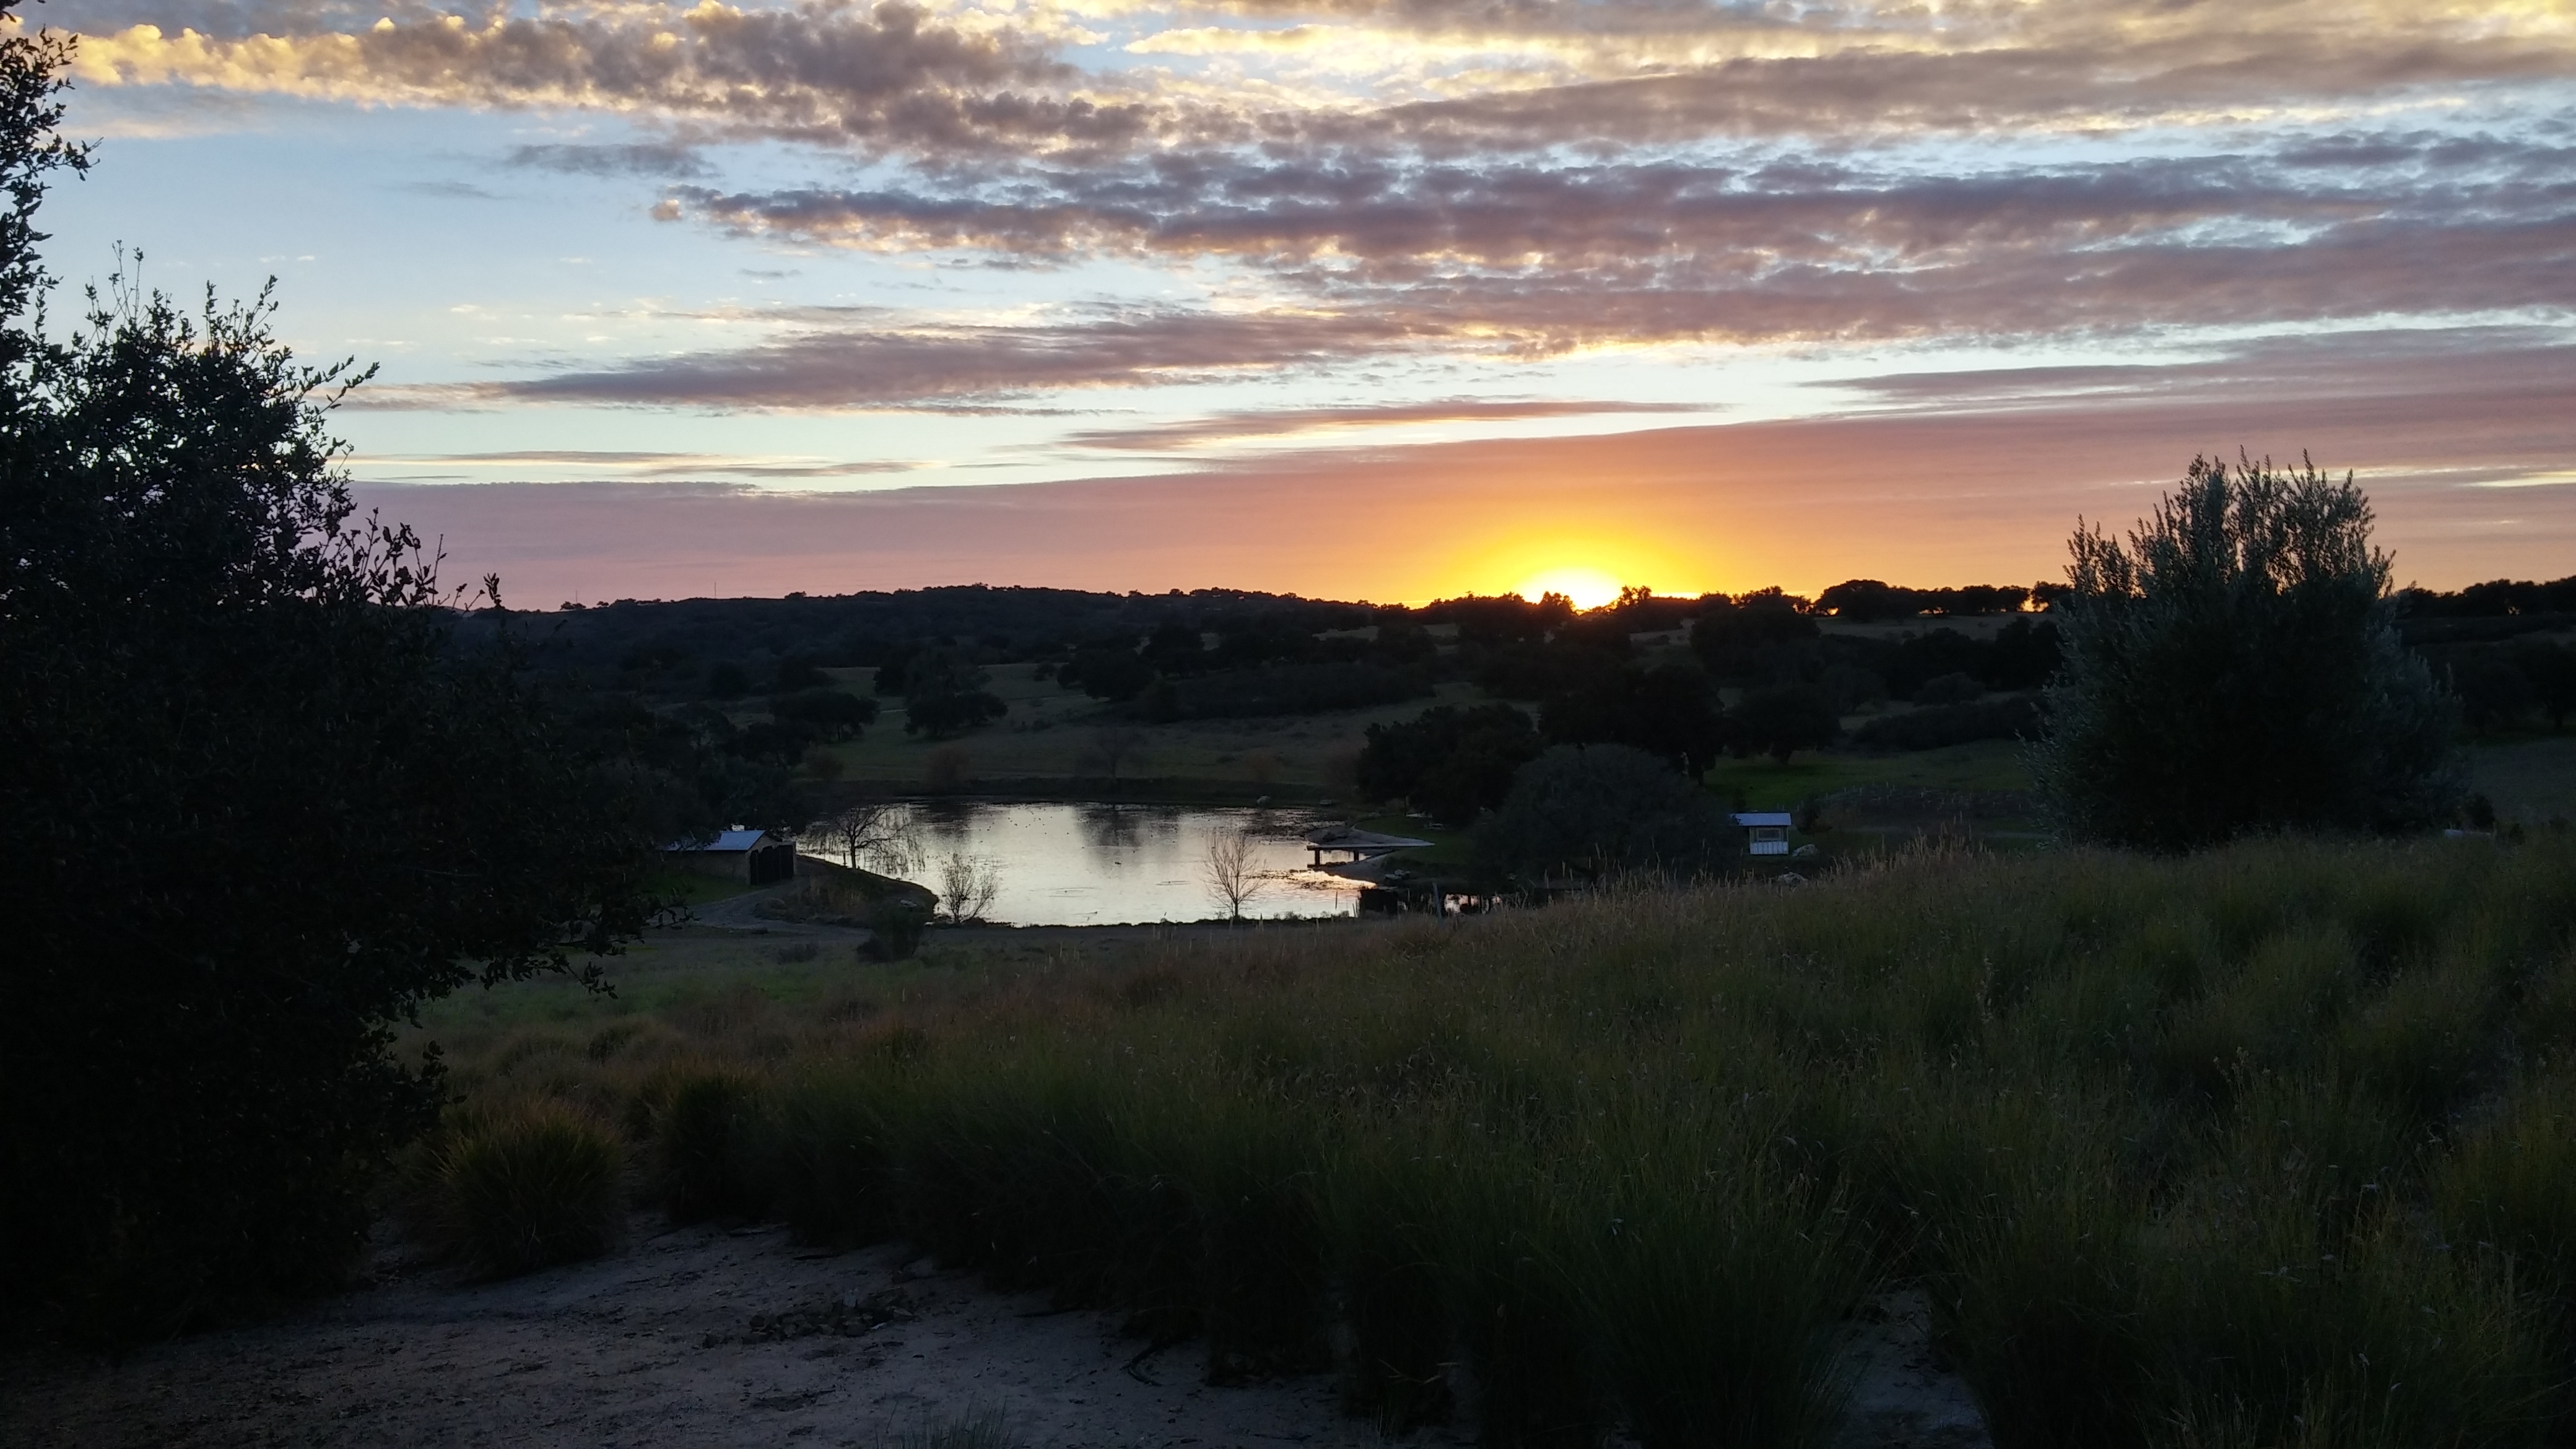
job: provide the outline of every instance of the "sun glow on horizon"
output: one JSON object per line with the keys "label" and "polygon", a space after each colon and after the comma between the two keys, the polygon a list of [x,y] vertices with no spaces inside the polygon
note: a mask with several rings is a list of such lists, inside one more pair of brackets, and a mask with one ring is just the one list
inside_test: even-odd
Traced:
{"label": "sun glow on horizon", "polygon": [[1598,569],[1575,566],[1550,568],[1529,577],[1516,586],[1514,592],[1533,602],[1550,592],[1564,595],[1580,610],[1589,610],[1618,600],[1623,586],[1620,578]]}

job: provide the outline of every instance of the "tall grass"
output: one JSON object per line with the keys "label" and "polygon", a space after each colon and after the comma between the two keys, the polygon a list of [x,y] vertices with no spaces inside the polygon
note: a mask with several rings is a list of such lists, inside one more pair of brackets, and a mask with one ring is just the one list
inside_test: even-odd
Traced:
{"label": "tall grass", "polygon": [[1122,967],[966,977],[869,1017],[805,1015],[753,1000],[673,1015],[649,1031],[458,1044],[459,1077],[495,1099],[538,1092],[629,1124],[674,1214],[773,1212],[813,1240],[908,1239],[949,1262],[1122,1316],[1146,1353],[1194,1338],[1217,1382],[1338,1366],[1345,1408],[1391,1432],[1463,1412],[1493,1445],[1589,1445],[1618,1425],[1649,1446],[1822,1444],[1834,1433],[1854,1312],[1873,1291],[1918,1284],[1933,1302],[1936,1343],[1971,1383],[2001,1446],[2527,1445],[2567,1428],[2576,1206],[2576,849],[2558,836],[2524,845],[2259,842],[2179,861],[2078,853],[2011,860],[1932,850],[1805,887],[1635,891],[1521,916],[1146,944]]}
{"label": "tall grass", "polygon": [[469,1107],[451,1112],[438,1131],[417,1147],[405,1173],[408,1202],[415,1226],[432,1245],[460,1256],[486,1276],[505,1277],[600,1255],[614,1243],[623,1220],[622,1147],[616,1135],[588,1116],[559,1102],[541,1100]]}

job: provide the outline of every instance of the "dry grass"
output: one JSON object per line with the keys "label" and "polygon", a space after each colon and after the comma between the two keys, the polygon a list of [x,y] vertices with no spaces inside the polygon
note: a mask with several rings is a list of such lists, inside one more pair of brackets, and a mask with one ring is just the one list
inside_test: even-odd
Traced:
{"label": "dry grass", "polygon": [[544,1097],[616,1122],[734,1212],[770,1212],[818,1240],[904,1236],[947,1259],[1122,1313],[1139,1334],[1203,1338],[1217,1379],[1340,1364],[1347,1407],[1394,1430],[1463,1401],[1494,1444],[1588,1444],[1615,1421],[1649,1445],[1820,1443],[1841,1394],[1838,1326],[1872,1288],[1919,1282],[2001,1445],[2541,1445],[2562,1435],[2576,1173],[2566,1055],[2576,1044],[2576,847],[2549,835],[2525,845],[2261,842],[2176,862],[2080,853],[2004,860],[1955,846],[1917,850],[1818,885],[1641,892],[1526,915],[1139,943],[1121,959],[913,975],[857,1010],[743,990],[673,1006],[615,1037],[595,1026],[526,1027],[459,1047],[460,1080],[491,1101]]}

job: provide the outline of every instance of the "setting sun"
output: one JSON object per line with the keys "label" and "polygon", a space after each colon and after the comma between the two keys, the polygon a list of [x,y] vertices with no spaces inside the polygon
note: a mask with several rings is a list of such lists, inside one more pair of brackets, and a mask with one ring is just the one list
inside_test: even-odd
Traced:
{"label": "setting sun", "polygon": [[1621,592],[1622,585],[1619,579],[1600,570],[1580,567],[1559,567],[1533,575],[1516,586],[1515,593],[1534,601],[1551,592],[1565,595],[1580,609],[1588,610],[1615,601]]}

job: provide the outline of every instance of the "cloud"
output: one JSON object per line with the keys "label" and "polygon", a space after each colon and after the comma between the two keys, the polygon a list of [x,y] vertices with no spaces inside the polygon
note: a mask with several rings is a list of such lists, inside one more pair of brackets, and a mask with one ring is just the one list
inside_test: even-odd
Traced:
{"label": "cloud", "polygon": [[1146,121],[1141,104],[1077,93],[1074,70],[1053,57],[1048,42],[1002,22],[972,25],[894,0],[872,6],[811,4],[780,11],[744,11],[709,2],[685,10],[656,5],[546,10],[534,16],[496,15],[479,24],[451,15],[409,20],[382,19],[365,29],[228,37],[142,24],[82,39],[71,70],[76,82],[98,86],[180,85],[366,104],[619,112],[653,122],[694,124],[728,134],[932,152],[1002,148],[1037,152],[1134,140]]}
{"label": "cloud", "polygon": [[[1238,22],[1150,30],[1127,41],[1128,68],[1084,71],[1065,56],[1111,36],[1075,24],[1080,7],[809,3],[775,11],[709,4],[549,4],[476,22],[406,7],[372,24],[343,5],[218,6],[199,30],[138,23],[85,36],[75,75],[89,85],[185,85],[381,104],[616,111],[659,126],[923,155],[1141,152],[1173,145],[1400,145],[1433,151],[1679,143],[1723,137],[1795,137],[1834,142],[1944,132],[2001,134],[2036,127],[2075,132],[2277,118],[2369,98],[2456,99],[2459,91],[2576,77],[2576,36],[2550,6],[2314,0],[2256,7],[2069,0],[2008,6],[1818,5],[1460,3],[1240,5]],[[1091,18],[1118,29],[1156,18],[1150,10],[1104,3]],[[91,23],[115,24],[131,7],[110,4]]]}
{"label": "cloud", "polygon": [[2441,328],[2369,328],[2310,336],[2280,336],[2235,343],[2194,361],[1922,371],[1837,380],[1822,386],[1858,394],[1879,405],[1910,411],[2140,406],[2229,397],[2254,392],[2275,396],[2368,398],[2514,394],[2555,388],[2576,396],[2576,345],[2561,330],[2534,326],[2480,326]]}
{"label": "cloud", "polygon": [[352,398],[356,406],[445,407],[524,403],[576,403],[736,409],[797,408],[853,409],[910,407],[999,398],[1049,389],[1128,386],[1205,380],[1226,374],[1325,365],[1351,356],[1406,349],[1410,324],[1399,318],[1203,313],[1153,308],[1118,308],[1055,325],[971,326],[865,325],[870,314],[818,309],[785,314],[802,325],[776,340],[747,348],[650,358],[607,369],[571,370],[517,381],[374,388]]}
{"label": "cloud", "polygon": [[713,169],[696,149],[673,142],[622,144],[532,144],[515,147],[505,160],[512,167],[605,177],[635,176],[689,180],[711,174]]}
{"label": "cloud", "polygon": [[1061,441],[1078,448],[1150,452],[1180,450],[1205,445],[1343,430],[1461,422],[1501,422],[1576,417],[1712,412],[1715,405],[1566,401],[1489,401],[1453,399],[1433,402],[1363,406],[1232,411],[1199,418],[1121,428],[1079,431]]}
{"label": "cloud", "polygon": [[[613,468],[630,477],[646,479],[703,477],[711,475],[780,480],[817,479],[903,473],[919,469],[923,463],[885,460],[839,461],[807,458],[745,457],[694,453],[618,450],[520,450],[500,452],[364,455],[350,457],[351,465],[364,468],[391,465],[470,465],[485,472],[499,467],[544,470]],[[455,477],[467,475],[443,474],[424,476]]]}
{"label": "cloud", "polygon": [[477,386],[483,401],[581,401],[717,407],[899,407],[987,400],[1063,388],[1139,386],[1393,358],[1537,359],[1597,347],[2109,339],[2180,329],[2302,326],[2383,318],[2576,315],[2576,157],[2546,144],[2412,134],[2326,137],[2293,156],[2216,155],[1942,175],[1833,164],[1726,166],[1676,162],[1414,165],[1368,155],[1268,162],[1179,153],[1149,166],[1018,171],[955,195],[897,189],[736,193],[679,187],[666,200],[674,216],[809,244],[976,251],[1019,261],[1105,256],[1234,263],[1256,275],[1268,300],[1256,307],[1069,306],[999,325],[831,309],[769,313],[779,333],[767,342]]}
{"label": "cloud", "polygon": [[392,189],[449,200],[476,200],[489,201],[502,199],[499,194],[477,185],[459,181],[443,180],[417,180],[398,183]]}

